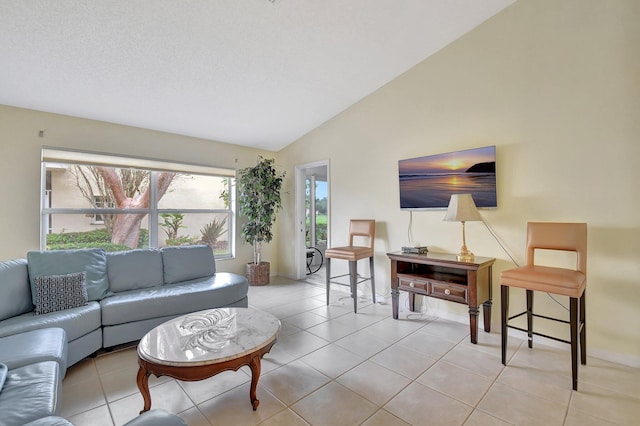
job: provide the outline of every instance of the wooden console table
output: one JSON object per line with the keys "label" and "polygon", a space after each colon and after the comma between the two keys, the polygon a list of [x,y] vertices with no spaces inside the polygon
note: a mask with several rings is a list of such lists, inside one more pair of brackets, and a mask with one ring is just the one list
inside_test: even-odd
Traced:
{"label": "wooden console table", "polygon": [[483,304],[484,324],[485,332],[490,332],[491,322],[492,288],[492,266],[495,261],[494,258],[475,257],[474,261],[470,263],[457,261],[455,254],[436,253],[416,254],[398,252],[386,253],[391,261],[391,287],[393,318],[398,319],[399,290],[409,291],[409,307],[411,311],[415,311],[415,295],[417,294],[469,305],[471,343],[477,343],[477,318],[479,314],[479,305]]}

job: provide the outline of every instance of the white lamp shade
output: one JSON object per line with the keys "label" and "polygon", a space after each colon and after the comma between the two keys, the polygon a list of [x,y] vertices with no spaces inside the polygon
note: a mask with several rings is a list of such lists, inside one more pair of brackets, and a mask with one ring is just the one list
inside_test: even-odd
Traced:
{"label": "white lamp shade", "polygon": [[453,194],[451,197],[447,212],[443,220],[446,221],[456,221],[460,222],[473,221],[483,221],[478,211],[472,196],[471,194]]}

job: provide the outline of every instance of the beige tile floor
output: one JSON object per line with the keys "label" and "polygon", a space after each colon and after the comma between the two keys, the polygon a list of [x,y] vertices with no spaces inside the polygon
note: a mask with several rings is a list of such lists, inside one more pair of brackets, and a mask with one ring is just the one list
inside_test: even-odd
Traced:
{"label": "beige tile floor", "polygon": [[[248,397],[250,373],[246,367],[237,372],[226,372],[201,382],[183,382],[166,378],[151,378],[152,406],[177,413],[190,425],[443,425],[635,425],[640,424],[640,370],[592,358],[580,370],[579,392],[571,391],[569,350],[536,344],[531,351],[520,339],[510,338],[507,368],[500,363],[500,334],[479,332],[478,345],[469,343],[468,325],[403,311],[399,320],[392,320],[390,304],[372,304],[370,300],[360,299],[358,314],[352,313],[352,301],[340,286],[331,292],[332,303],[326,307],[324,286],[274,277],[270,286],[249,288],[249,302],[251,306],[271,312],[282,320],[282,327],[278,342],[264,359],[258,389],[259,409],[252,412]],[[70,368],[63,383],[62,414],[76,425],[120,425],[136,416],[143,404],[136,385],[137,359],[134,346],[82,361]]]}

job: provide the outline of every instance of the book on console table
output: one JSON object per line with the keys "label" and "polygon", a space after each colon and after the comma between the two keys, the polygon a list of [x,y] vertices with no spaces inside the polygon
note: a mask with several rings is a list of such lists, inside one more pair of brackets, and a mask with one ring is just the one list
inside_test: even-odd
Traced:
{"label": "book on console table", "polygon": [[402,247],[402,253],[420,254],[424,254],[428,253],[428,249],[427,246],[416,246],[418,247],[412,246],[406,246]]}

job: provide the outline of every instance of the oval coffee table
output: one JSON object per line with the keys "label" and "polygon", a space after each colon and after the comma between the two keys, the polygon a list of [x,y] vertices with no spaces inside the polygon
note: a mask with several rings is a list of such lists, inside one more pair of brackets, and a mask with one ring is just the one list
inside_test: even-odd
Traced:
{"label": "oval coffee table", "polygon": [[141,413],[151,409],[151,400],[148,381],[150,375],[172,377],[179,380],[192,381],[204,380],[221,372],[231,370],[236,371],[243,366],[249,366],[252,373],[250,392],[250,399],[254,411],[258,408],[259,401],[256,397],[256,390],[261,368],[261,359],[275,343],[280,327],[280,321],[271,314],[252,308],[219,308],[192,313],[168,321],[158,326],[145,335],[140,341],[137,348],[139,369],[137,376],[137,384],[144,400],[144,407]]}

